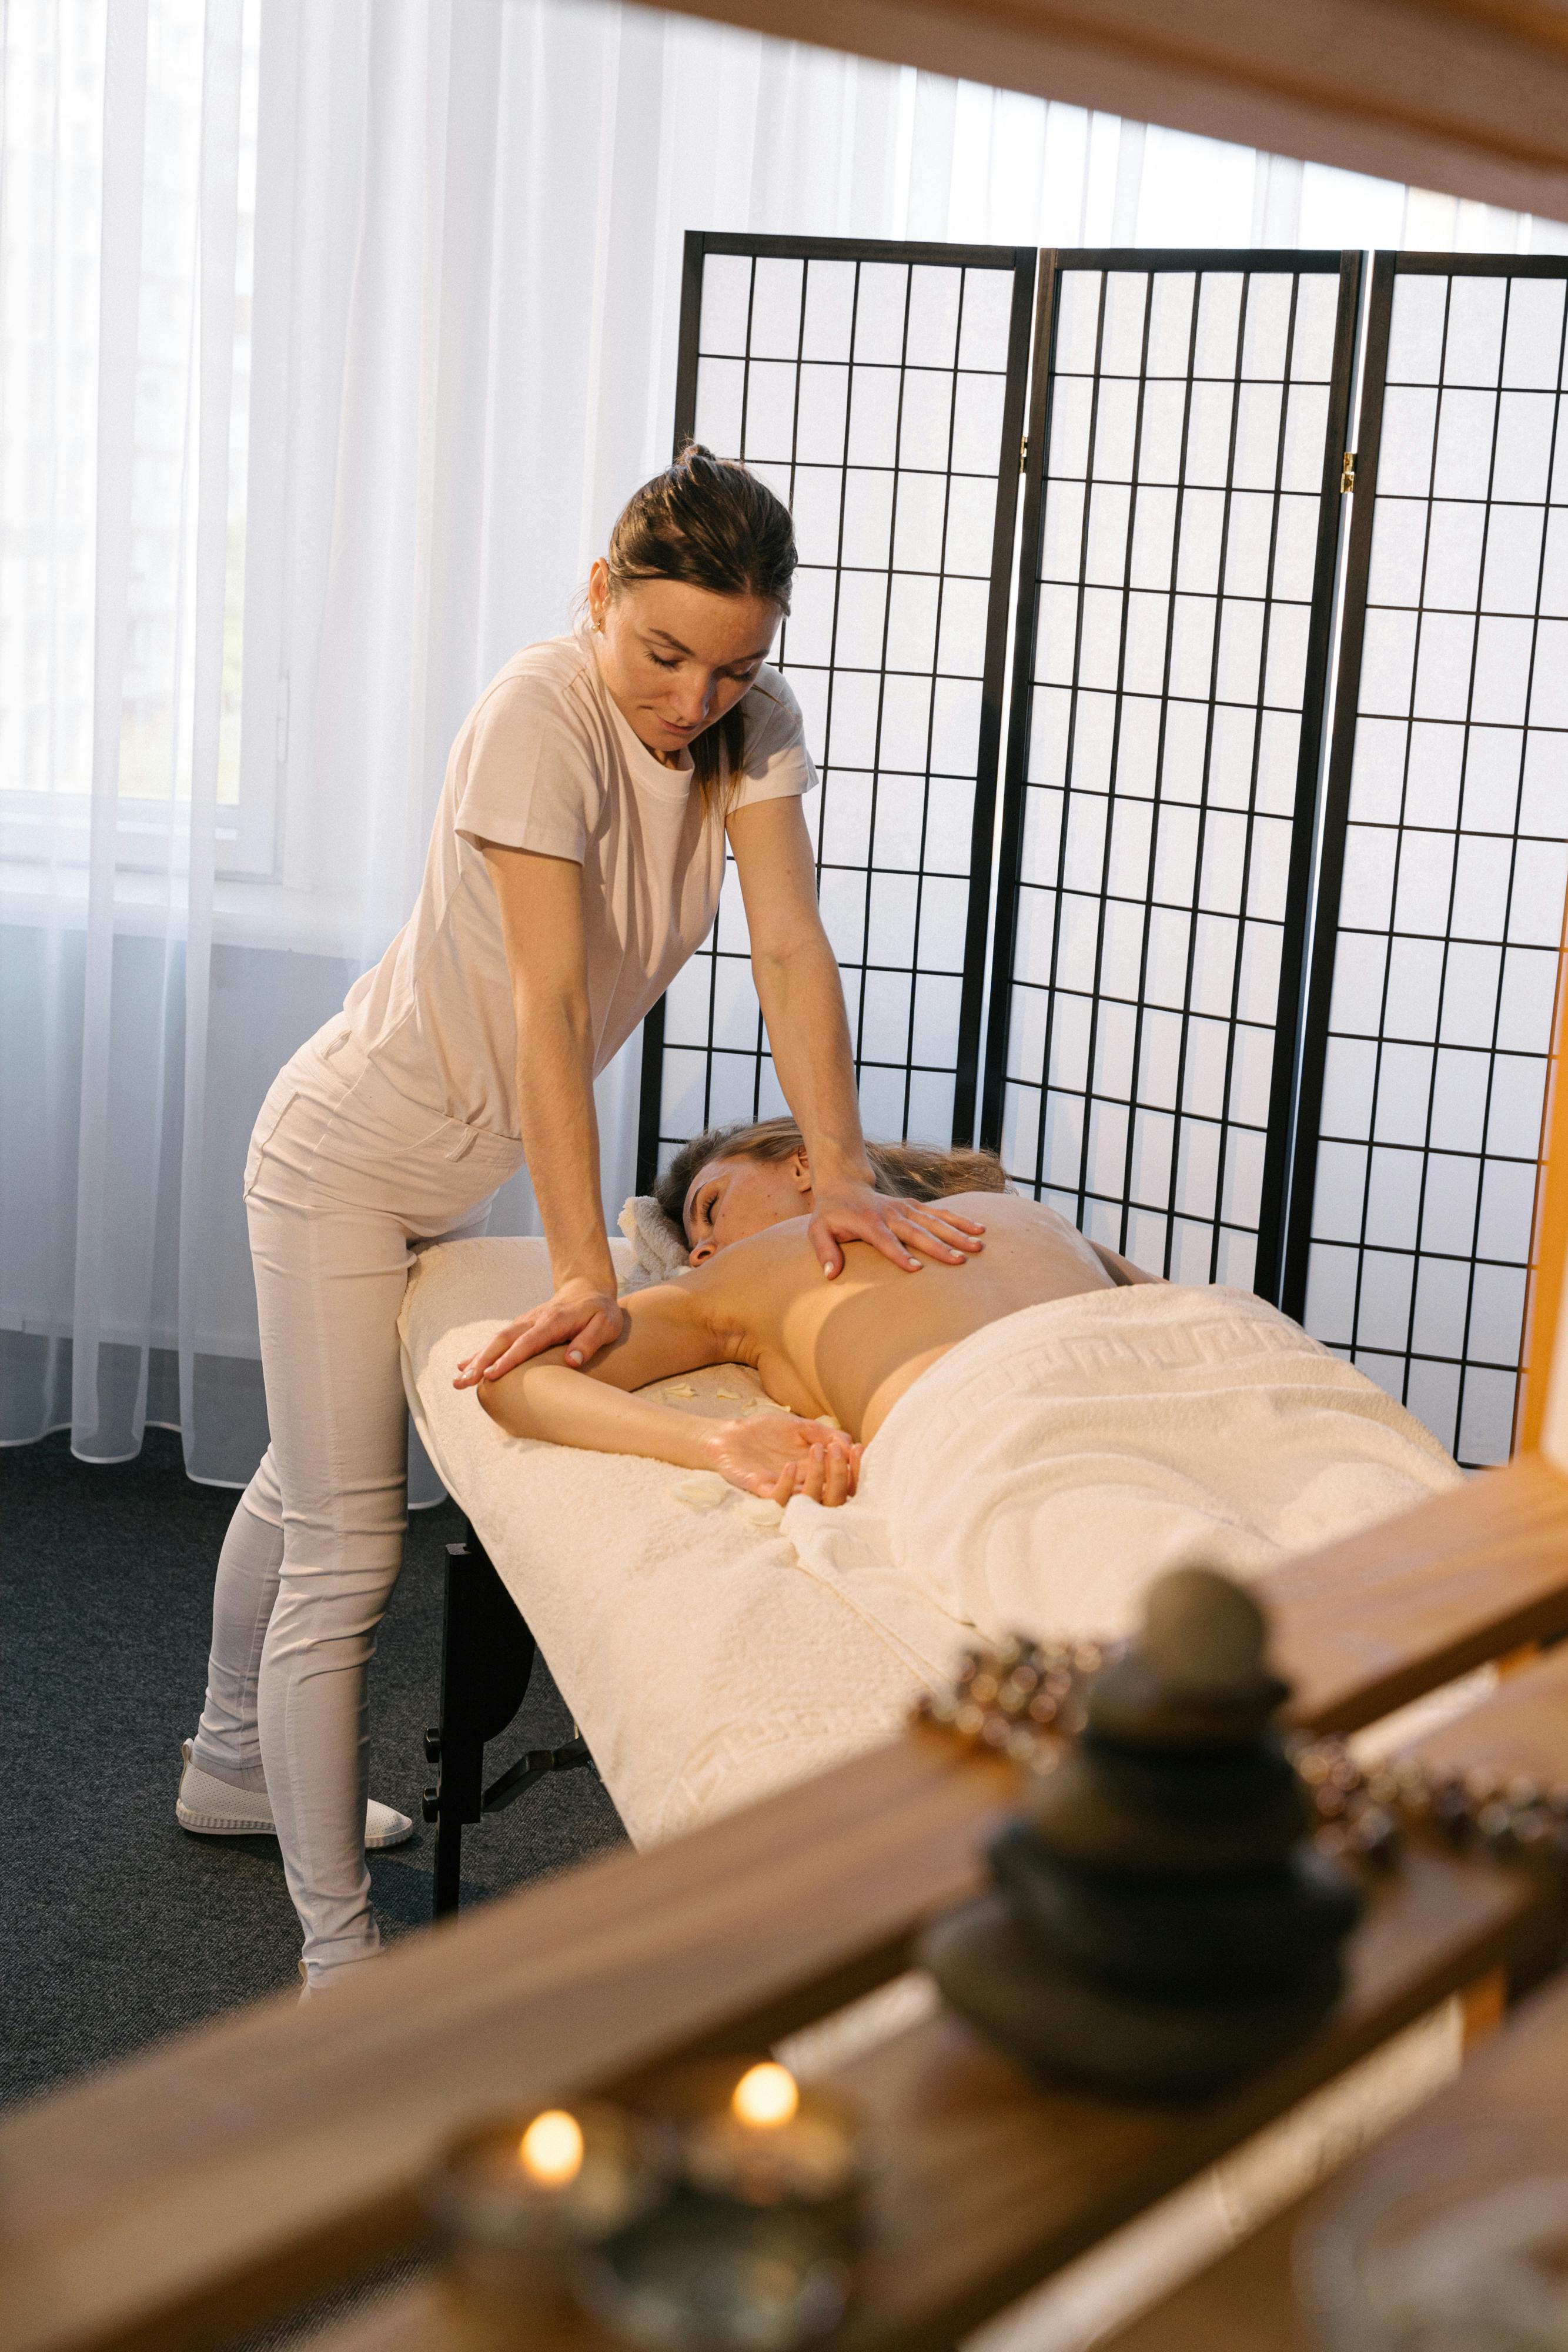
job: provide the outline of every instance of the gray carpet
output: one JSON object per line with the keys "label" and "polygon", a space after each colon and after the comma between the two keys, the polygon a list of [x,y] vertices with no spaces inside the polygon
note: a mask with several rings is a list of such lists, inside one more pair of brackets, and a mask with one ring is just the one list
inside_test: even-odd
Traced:
{"label": "gray carpet", "polygon": [[[272,1840],[193,1838],[172,1818],[181,1739],[193,1729],[203,1691],[214,1564],[235,1496],[187,1481],[174,1436],[152,1430],[137,1462],[107,1467],[76,1462],[63,1435],[0,1453],[0,1780],[5,1790],[0,2011],[0,2101],[26,2097],[296,1979],[300,1937]],[[462,1532],[450,1505],[412,1518],[403,1574],[382,1630],[371,1679],[371,1792],[415,1817],[427,1779],[422,1731],[436,1716],[444,1546]],[[476,1902],[619,1841],[623,1833],[596,1774],[582,1769],[545,1783],[465,1834],[464,1902]],[[371,1858],[374,1899],[387,1937],[415,1929],[430,1919],[434,1832],[421,1826],[413,1843]],[[570,1718],[539,1661],[523,1713],[486,1756],[496,1769],[524,1748],[569,1738]]]}

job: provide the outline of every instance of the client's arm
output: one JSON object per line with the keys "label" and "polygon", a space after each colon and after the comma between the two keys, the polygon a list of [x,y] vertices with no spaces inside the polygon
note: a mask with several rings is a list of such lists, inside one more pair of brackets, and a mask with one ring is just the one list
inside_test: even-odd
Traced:
{"label": "client's arm", "polygon": [[641,1454],[690,1467],[699,1467],[697,1444],[705,1433],[701,1423],[664,1404],[625,1392],[662,1378],[726,1360],[724,1349],[687,1294],[686,1282],[660,1285],[622,1302],[622,1331],[585,1371],[566,1366],[563,1347],[542,1353],[478,1391],[486,1412],[511,1434],[599,1451]]}
{"label": "client's arm", "polygon": [[701,1314],[700,1276],[646,1290],[624,1301],[621,1336],[584,1370],[569,1368],[559,1347],[528,1360],[477,1391],[482,1407],[508,1434],[584,1449],[643,1456],[690,1469],[714,1470],[745,1490],[771,1496],[779,1490],[786,1473],[816,1500],[841,1502],[854,1487],[860,1451],[844,1434],[779,1411],[719,1421],[685,1412],[630,1391],[680,1372],[731,1360],[729,1350]]}

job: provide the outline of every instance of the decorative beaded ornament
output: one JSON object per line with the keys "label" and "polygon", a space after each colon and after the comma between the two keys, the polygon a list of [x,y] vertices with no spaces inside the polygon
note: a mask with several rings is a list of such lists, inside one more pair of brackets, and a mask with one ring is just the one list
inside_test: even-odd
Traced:
{"label": "decorative beaded ornament", "polygon": [[[1385,1865],[1397,1857],[1407,1826],[1426,1822],[1457,1845],[1475,1839],[1500,1858],[1540,1857],[1568,1868],[1568,1782],[1547,1786],[1525,1776],[1506,1777],[1479,1770],[1461,1775],[1437,1773],[1411,1759],[1362,1768],[1341,1738],[1287,1733],[1284,1747],[1317,1816],[1313,1841],[1323,1853]],[[1125,1651],[1127,1643],[1093,1639],[1040,1643],[1014,1635],[995,1649],[967,1650],[951,1685],[920,1696],[912,1717],[948,1730],[968,1744],[999,1752],[1035,1774],[1054,1770],[1068,1742],[1083,1728],[1088,1685],[1101,1667]]]}

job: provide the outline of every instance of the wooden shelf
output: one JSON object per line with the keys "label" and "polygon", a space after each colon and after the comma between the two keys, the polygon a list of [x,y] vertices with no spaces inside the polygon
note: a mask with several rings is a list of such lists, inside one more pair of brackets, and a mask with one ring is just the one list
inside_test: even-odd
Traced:
{"label": "wooden shelf", "polygon": [[1223,2258],[1198,2273],[1114,2336],[1102,2340],[1095,2352],[1315,2352],[1308,2344],[1294,2295],[1291,2267],[1293,2238],[1312,2201],[1305,2198],[1287,2207]]}
{"label": "wooden shelf", "polygon": [[[862,2107],[883,2158],[872,2204],[870,2247],[854,2307],[833,2340],[834,2352],[945,2352],[945,2347],[1333,2077],[1398,2029],[1495,1964],[1521,1929],[1561,1898],[1548,1881],[1480,1859],[1420,1848],[1376,1887],[1368,1917],[1352,1944],[1348,1995],[1325,2029],[1284,2062],[1219,2098],[1162,2107],[1033,2084],[957,2019],[942,2012],[837,2073],[832,2081]],[[462,2352],[485,2337],[482,2321],[427,2285],[324,2341],[320,2352]],[[552,2338],[551,2352],[602,2351],[603,2335],[588,2322]]]}
{"label": "wooden shelf", "polygon": [[1500,1471],[1483,1474],[1388,1523],[1281,1564],[1256,1587],[1272,1613],[1275,1648],[1296,1686],[1289,1712],[1298,1722],[1331,1733],[1357,1729],[1472,1668],[1524,1643],[1551,1641],[1568,1634],[1568,1480],[1538,1456],[1525,1456]]}
{"label": "wooden shelf", "polygon": [[1537,2120],[1561,2132],[1563,2083],[1568,2077],[1568,1982],[1560,1979],[1533,1997],[1467,2066],[1463,2075],[1326,2186],[1291,2204],[1245,2242],[1203,2270],[1101,2346],[1100,2352],[1311,2352],[1293,2292],[1292,2249],[1297,2231],[1342,2192],[1347,2179],[1398,2159],[1410,2147],[1487,2124],[1526,2130]]}

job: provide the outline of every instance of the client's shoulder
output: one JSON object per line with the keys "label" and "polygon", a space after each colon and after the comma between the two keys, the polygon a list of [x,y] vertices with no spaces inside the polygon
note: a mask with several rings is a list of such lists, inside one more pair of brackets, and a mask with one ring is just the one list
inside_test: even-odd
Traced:
{"label": "client's shoulder", "polygon": [[758,1232],[727,1244],[698,1267],[678,1277],[674,1286],[682,1291],[691,1311],[731,1341],[751,1340],[769,1328],[795,1293],[804,1272],[817,1270],[807,1239],[811,1219],[803,1215],[777,1223]]}

